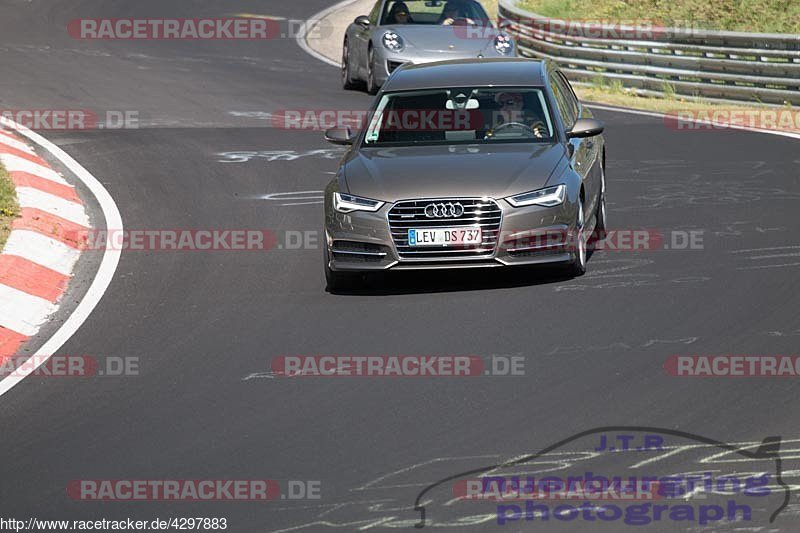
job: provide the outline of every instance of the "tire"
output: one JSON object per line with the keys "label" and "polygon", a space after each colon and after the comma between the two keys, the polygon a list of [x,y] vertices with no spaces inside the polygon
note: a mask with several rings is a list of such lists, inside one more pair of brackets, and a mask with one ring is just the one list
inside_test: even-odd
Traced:
{"label": "tire", "polygon": [[601,185],[600,197],[598,202],[598,206],[596,210],[596,222],[594,234],[594,241],[600,241],[606,238],[608,225],[607,224],[606,194],[605,177],[604,171],[603,170]]}
{"label": "tire", "polygon": [[351,90],[357,88],[357,82],[352,79],[349,62],[349,44],[346,38],[343,45],[342,63],[341,68],[342,84],[343,90]]}
{"label": "tire", "polygon": [[373,95],[377,94],[379,87],[376,83],[374,76],[374,52],[371,46],[368,51],[368,55],[367,66],[368,70],[367,81],[366,83],[367,85],[366,89],[368,94]]}
{"label": "tire", "polygon": [[579,277],[586,273],[587,254],[587,238],[584,232],[585,223],[583,209],[584,208],[582,199],[579,196],[576,212],[575,234],[574,243],[575,249],[574,256],[567,267],[567,273],[573,277]]}
{"label": "tire", "polygon": [[327,290],[333,293],[349,289],[355,286],[356,281],[359,276],[358,273],[335,271],[329,268],[329,258],[327,245],[323,245],[324,253],[324,268]]}
{"label": "tire", "polygon": [[589,240],[589,248],[590,252],[594,252],[596,250],[598,243],[604,240],[607,236],[607,215],[605,185],[605,180],[603,175],[600,195],[598,199],[598,204],[595,213],[595,226]]}
{"label": "tire", "polygon": [[605,198],[605,194],[601,194],[596,212],[596,218],[595,229],[592,236],[592,242],[593,244],[604,240],[607,236],[607,215]]}

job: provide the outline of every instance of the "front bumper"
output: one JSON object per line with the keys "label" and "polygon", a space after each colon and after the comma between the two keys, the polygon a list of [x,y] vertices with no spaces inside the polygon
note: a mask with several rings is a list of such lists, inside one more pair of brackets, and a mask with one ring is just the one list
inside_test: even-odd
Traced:
{"label": "front bumper", "polygon": [[477,52],[473,50],[469,51],[434,50],[391,52],[383,49],[376,57],[375,79],[378,85],[383,85],[393,71],[403,64],[422,64],[450,60],[486,58],[502,58],[515,57],[514,53],[506,55],[497,52],[491,47],[485,51]]}
{"label": "front bumper", "polygon": [[[479,268],[566,262],[572,260],[574,251],[573,241],[576,204],[567,199],[562,205],[554,207],[529,206],[516,209],[504,200],[492,200],[499,208],[502,214],[494,245],[488,252],[474,254],[467,251],[452,256],[420,257],[400,251],[409,249],[402,241],[398,241],[396,227],[394,238],[389,220],[389,213],[398,203],[384,205],[379,211],[372,213],[360,211],[344,214],[335,211],[326,198],[325,237],[329,269],[340,271],[424,270],[431,269]],[[452,226],[466,225],[454,219]],[[465,199],[453,198],[448,200],[456,201]],[[437,202],[443,199],[429,199]]]}

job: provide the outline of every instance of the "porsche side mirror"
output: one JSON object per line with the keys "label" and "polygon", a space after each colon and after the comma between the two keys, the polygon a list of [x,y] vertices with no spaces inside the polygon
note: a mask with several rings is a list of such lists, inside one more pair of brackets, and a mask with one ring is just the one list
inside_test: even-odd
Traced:
{"label": "porsche side mirror", "polygon": [[364,28],[368,28],[370,25],[370,21],[368,16],[363,15],[355,18],[354,23]]}
{"label": "porsche side mirror", "polygon": [[352,145],[354,140],[354,136],[349,127],[337,127],[325,131],[325,140],[331,143],[339,145]]}
{"label": "porsche side mirror", "polygon": [[601,134],[604,130],[604,124],[600,121],[593,119],[578,119],[573,126],[571,130],[567,132],[567,139],[578,138],[585,138],[595,136]]}

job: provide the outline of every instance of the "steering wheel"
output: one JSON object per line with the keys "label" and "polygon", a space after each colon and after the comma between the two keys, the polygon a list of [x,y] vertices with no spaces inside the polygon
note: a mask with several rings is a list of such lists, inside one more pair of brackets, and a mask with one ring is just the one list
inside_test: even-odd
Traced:
{"label": "steering wheel", "polygon": [[[473,19],[466,17],[457,17],[453,18],[449,18],[444,21],[443,25],[463,26],[470,25],[474,25],[475,23]],[[451,20],[451,23],[446,21]]]}
{"label": "steering wheel", "polygon": [[540,137],[536,133],[533,128],[525,124],[518,122],[507,122],[487,131],[484,140],[488,140],[496,133],[505,129],[512,127],[518,127],[528,131],[532,137]]}

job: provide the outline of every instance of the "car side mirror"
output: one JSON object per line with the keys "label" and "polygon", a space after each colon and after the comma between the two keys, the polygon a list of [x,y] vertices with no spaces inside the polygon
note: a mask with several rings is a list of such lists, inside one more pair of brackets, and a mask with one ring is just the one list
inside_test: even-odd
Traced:
{"label": "car side mirror", "polygon": [[325,131],[325,140],[331,143],[339,145],[352,145],[354,140],[354,135],[349,127],[337,127]]}
{"label": "car side mirror", "polygon": [[511,21],[506,19],[504,19],[500,21],[499,22],[498,26],[500,30],[505,30],[511,26]]}
{"label": "car side mirror", "polygon": [[368,16],[362,15],[355,18],[354,23],[365,28],[369,27],[370,25],[370,21]]}
{"label": "car side mirror", "polygon": [[567,139],[578,138],[585,138],[595,136],[601,134],[604,130],[604,124],[600,121],[593,119],[578,119],[573,126],[567,133]]}

